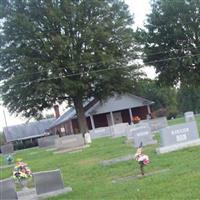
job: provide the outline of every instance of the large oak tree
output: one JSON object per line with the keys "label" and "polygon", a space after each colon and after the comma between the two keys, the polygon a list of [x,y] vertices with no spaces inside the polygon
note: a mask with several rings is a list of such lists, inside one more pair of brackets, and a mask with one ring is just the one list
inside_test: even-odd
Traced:
{"label": "large oak tree", "polygon": [[132,28],[133,20],[128,10],[128,6],[121,0],[3,0],[0,5],[1,13],[0,50],[0,80],[2,81],[1,92],[4,105],[12,112],[21,113],[25,116],[37,116],[43,109],[52,107],[53,103],[66,101],[70,104],[73,104],[76,109],[80,131],[84,134],[87,130],[87,126],[85,118],[83,105],[84,101],[92,97],[103,98],[116,92],[120,92],[128,90],[131,84],[130,80],[136,76],[136,67],[130,65],[130,61],[135,58],[135,47],[134,34]]}

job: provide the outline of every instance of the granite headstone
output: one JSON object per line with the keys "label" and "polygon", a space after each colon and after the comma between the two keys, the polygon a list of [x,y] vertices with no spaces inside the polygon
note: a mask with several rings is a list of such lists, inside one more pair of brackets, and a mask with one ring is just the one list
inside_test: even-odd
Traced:
{"label": "granite headstone", "polygon": [[53,136],[49,136],[43,137],[38,139],[38,146],[41,147],[50,147],[55,146],[55,140],[59,138],[59,136],[57,135],[51,135]]}
{"label": "granite headstone", "polygon": [[10,154],[14,153],[14,148],[12,143],[7,143],[9,144],[2,145],[1,148],[1,152],[3,155]]}
{"label": "granite headstone", "polygon": [[189,122],[181,124],[179,124],[171,126],[161,129],[160,134],[160,147],[156,149],[157,153],[164,153],[187,147],[192,146],[200,145],[199,133],[198,132],[197,126],[195,121],[191,122]]}
{"label": "granite headstone", "polygon": [[71,191],[71,188],[66,188],[65,190],[64,186],[60,171],[59,169],[56,170],[39,172],[35,173],[33,173],[33,178],[36,190],[37,195],[41,197],[43,196],[45,197],[50,196],[54,196],[61,193]]}
{"label": "granite headstone", "polygon": [[0,200],[14,200],[18,199],[16,190],[14,180],[13,178],[7,178],[9,179],[0,180]]}
{"label": "granite headstone", "polygon": [[193,112],[191,111],[189,112],[185,112],[184,114],[185,120],[186,122],[190,122],[195,121],[195,117]]}
{"label": "granite headstone", "polygon": [[129,126],[128,123],[118,123],[120,124],[116,124],[112,126],[111,125],[112,133],[112,137],[117,138],[115,137],[119,137],[126,136],[128,131]]}
{"label": "granite headstone", "polygon": [[98,128],[93,129],[95,130],[90,130],[90,134],[92,139],[101,138],[106,137],[110,137],[111,135],[111,131],[110,127],[102,127]]}
{"label": "granite headstone", "polygon": [[157,141],[153,140],[153,135],[152,135],[150,127],[148,123],[137,123],[139,124],[131,125],[129,126],[129,130],[127,136],[127,141],[129,142],[133,142],[134,146],[134,147],[138,147],[141,143],[142,141],[143,146],[149,145],[151,144],[155,144],[156,142]]}

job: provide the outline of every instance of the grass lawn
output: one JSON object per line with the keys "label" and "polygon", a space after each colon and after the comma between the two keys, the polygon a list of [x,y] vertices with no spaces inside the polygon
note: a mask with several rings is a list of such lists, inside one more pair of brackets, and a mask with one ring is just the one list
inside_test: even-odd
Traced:
{"label": "grass lawn", "polygon": [[[138,165],[136,161],[132,160],[108,166],[104,166],[100,165],[100,161],[117,157],[129,154],[135,154],[135,149],[124,143],[125,138],[118,138],[116,139],[108,138],[94,140],[90,148],[86,148],[82,152],[57,154],[54,155],[53,152],[37,148],[34,148],[22,151],[18,151],[14,157],[17,158],[22,158],[24,162],[26,162],[33,172],[36,172],[46,170],[60,169],[63,176],[65,186],[72,186],[73,192],[48,199],[55,200],[64,200],[69,199],[82,200],[115,200],[117,199],[160,200],[164,199],[169,200],[177,199],[186,200],[196,200],[200,199],[200,191],[199,187],[200,183],[200,147],[195,147],[161,155],[156,155],[155,151],[156,145],[152,145],[144,148],[144,153],[149,155],[151,163],[144,168],[146,173],[164,169],[169,169],[169,171],[149,176],[134,180],[130,180],[123,182],[113,184],[111,180],[128,176],[136,175],[140,173]],[[0,180],[11,176],[12,168],[2,170],[0,174]],[[183,122],[183,119],[179,119],[169,121],[170,125]],[[197,117],[198,126],[200,124],[200,117]],[[0,157],[2,163],[3,159],[4,158]],[[157,135],[156,138],[160,139]]]}

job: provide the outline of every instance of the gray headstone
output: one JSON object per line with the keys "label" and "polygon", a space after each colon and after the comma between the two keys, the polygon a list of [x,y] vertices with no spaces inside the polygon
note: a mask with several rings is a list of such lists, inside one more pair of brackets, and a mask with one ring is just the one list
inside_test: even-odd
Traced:
{"label": "gray headstone", "polygon": [[0,200],[16,200],[18,199],[16,191],[15,186],[14,180],[11,178],[8,179],[0,180]]}
{"label": "gray headstone", "polygon": [[90,134],[92,139],[101,138],[106,137],[110,137],[111,135],[111,131],[110,127],[100,127],[102,128],[97,128],[93,130],[90,130]]}
{"label": "gray headstone", "polygon": [[37,195],[41,195],[42,194],[64,189],[64,186],[60,171],[61,170],[51,170],[53,171],[48,171],[33,173],[33,178],[36,190]]}
{"label": "gray headstone", "polygon": [[55,140],[55,144],[57,149],[59,150],[60,149],[71,149],[79,147],[84,147],[85,144],[84,139],[82,135],[83,134],[74,134],[76,135],[71,135],[62,137]]}
{"label": "gray headstone", "polygon": [[159,153],[163,153],[172,151],[183,148],[189,146],[193,146],[198,145],[199,140],[199,136],[197,127],[195,122],[193,122],[195,121],[186,123],[182,124],[179,124],[167,127],[163,129],[161,129],[160,134],[160,148],[157,148],[157,152]]}
{"label": "gray headstone", "polygon": [[55,146],[55,140],[59,138],[59,136],[57,135],[51,135],[53,136],[49,136],[43,137],[38,139],[38,146],[41,147],[48,147]]}
{"label": "gray headstone", "polygon": [[167,118],[165,117],[159,117],[159,118],[144,120],[140,121],[143,122],[143,121],[149,123],[150,128],[152,132],[158,131],[159,130],[168,126]]}
{"label": "gray headstone", "polygon": [[118,123],[120,124],[116,124],[112,126],[112,137],[117,138],[115,137],[119,137],[126,136],[128,131],[128,127],[129,127],[128,123]]}
{"label": "gray headstone", "polygon": [[8,154],[14,153],[14,148],[12,143],[10,143],[8,144],[2,145],[1,148],[1,153],[5,155]]}
{"label": "gray headstone", "polygon": [[129,143],[129,141],[133,142],[135,147],[138,147],[141,143],[142,141],[143,146],[151,144],[155,144],[157,142],[153,140],[153,136],[151,132],[151,130],[148,123],[137,123],[139,124],[131,125],[129,127],[129,131],[127,135],[127,139]]}
{"label": "gray headstone", "polygon": [[185,112],[184,114],[185,120],[186,122],[190,122],[195,121],[195,117],[193,112],[191,111],[189,112]]}

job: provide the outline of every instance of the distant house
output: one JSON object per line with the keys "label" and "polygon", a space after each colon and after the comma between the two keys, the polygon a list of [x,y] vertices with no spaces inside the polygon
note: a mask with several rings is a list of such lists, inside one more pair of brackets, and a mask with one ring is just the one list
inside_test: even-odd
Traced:
{"label": "distant house", "polygon": [[[119,123],[123,123],[126,122],[131,123],[132,117],[134,116],[138,116],[142,119],[146,119],[151,113],[151,109],[150,107],[154,102],[148,100],[131,94],[126,94],[122,95],[118,95],[112,96],[101,102],[93,99],[85,103],[84,107],[85,111],[85,115],[86,117],[89,130],[100,127],[104,127]],[[53,122],[47,130],[53,133],[63,132],[61,134],[69,134],[78,133],[79,131],[78,123],[75,109],[72,107]]]}
{"label": "distant house", "polygon": [[45,131],[55,120],[55,118],[49,118],[51,119],[46,119],[34,122],[31,122],[18,125],[11,126],[5,127],[3,128],[3,132],[4,138],[7,143],[10,142],[20,141],[22,142],[28,140],[36,140],[36,139],[45,135]]}

